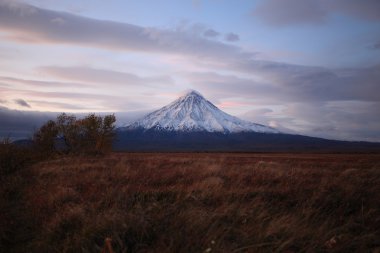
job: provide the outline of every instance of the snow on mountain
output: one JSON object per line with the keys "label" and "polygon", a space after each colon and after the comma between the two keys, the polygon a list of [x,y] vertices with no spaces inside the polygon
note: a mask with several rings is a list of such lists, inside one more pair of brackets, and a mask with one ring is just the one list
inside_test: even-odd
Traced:
{"label": "snow on mountain", "polygon": [[219,132],[228,133],[249,132],[272,133],[280,133],[276,129],[266,126],[242,120],[236,117],[230,115],[222,111],[210,102],[204,98],[201,94],[196,91],[191,91],[166,106],[147,115],[143,118],[135,122],[128,126],[122,128],[121,130],[129,130],[140,129],[166,131],[180,131],[187,132],[196,131]]}

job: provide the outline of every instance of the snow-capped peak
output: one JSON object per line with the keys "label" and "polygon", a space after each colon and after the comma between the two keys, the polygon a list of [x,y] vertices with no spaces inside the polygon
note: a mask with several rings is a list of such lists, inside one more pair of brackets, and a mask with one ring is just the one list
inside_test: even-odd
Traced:
{"label": "snow-capped peak", "polygon": [[154,130],[165,131],[180,131],[184,132],[195,131],[220,132],[226,133],[249,132],[274,133],[280,133],[276,129],[266,126],[242,120],[236,117],[230,115],[222,111],[206,99],[198,92],[194,90],[191,90],[173,102],[166,106],[147,115],[143,118],[124,128],[129,130],[136,129]]}
{"label": "snow-capped peak", "polygon": [[185,92],[184,93],[181,97],[180,95],[180,98],[190,96],[198,96],[204,98],[198,91],[190,89],[191,90],[189,90]]}

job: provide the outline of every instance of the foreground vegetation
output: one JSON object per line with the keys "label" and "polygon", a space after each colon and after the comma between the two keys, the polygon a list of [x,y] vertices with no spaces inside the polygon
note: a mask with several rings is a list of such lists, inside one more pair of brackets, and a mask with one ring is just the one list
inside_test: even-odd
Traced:
{"label": "foreground vegetation", "polygon": [[114,154],[101,157],[64,157],[35,164],[30,169],[22,170],[14,175],[9,183],[18,188],[6,193],[13,195],[13,206],[4,206],[0,227],[0,234],[2,241],[0,252],[101,252],[106,237],[110,237],[115,252],[357,252],[378,252],[380,248],[380,205],[379,201],[380,183],[380,155],[245,154],[198,154],[194,153],[178,154]]}

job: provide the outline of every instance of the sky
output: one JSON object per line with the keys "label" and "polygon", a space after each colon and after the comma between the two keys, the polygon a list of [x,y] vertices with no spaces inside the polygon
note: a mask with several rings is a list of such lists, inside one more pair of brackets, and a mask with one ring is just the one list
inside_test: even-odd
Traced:
{"label": "sky", "polygon": [[282,131],[332,139],[372,141],[380,142],[380,1],[376,0],[192,0],[185,1],[149,0],[0,0],[0,136],[19,137],[29,135],[43,122],[61,112],[77,113],[83,115],[90,112],[101,113],[116,113],[119,125],[127,124],[149,112],[166,105],[191,88],[196,90],[221,109],[228,113],[243,119],[275,127]]}

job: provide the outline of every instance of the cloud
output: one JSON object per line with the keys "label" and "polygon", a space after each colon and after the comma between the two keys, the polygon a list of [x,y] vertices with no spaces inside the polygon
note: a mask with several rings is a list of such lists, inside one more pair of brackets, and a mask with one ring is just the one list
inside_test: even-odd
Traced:
{"label": "cloud", "polygon": [[52,102],[41,100],[29,100],[36,106],[40,106],[46,108],[54,108],[59,111],[60,110],[81,110],[85,109],[83,105],[78,105],[69,103],[57,102]]}
{"label": "cloud", "polygon": [[9,137],[15,139],[32,137],[34,131],[36,131],[42,124],[50,119],[54,119],[58,113],[44,113],[40,112],[12,110],[5,108],[0,108],[0,117],[2,120],[2,124],[0,124],[0,138]]}
{"label": "cloud", "polygon": [[326,4],[331,10],[364,19],[369,20],[380,21],[380,1],[376,0],[363,0],[359,1],[353,0],[344,0],[330,1],[324,0]]}
{"label": "cloud", "polygon": [[[31,138],[36,130],[49,120],[54,120],[59,113],[57,112],[45,112],[29,111],[11,110],[0,106],[0,117],[2,120],[2,124],[0,124],[0,138],[10,137],[12,139],[16,139]],[[144,115],[148,113],[148,111],[131,111],[127,112],[119,112],[115,113],[117,120],[116,125],[121,126],[127,123],[131,123]],[[76,113],[75,115],[79,118],[88,114],[86,113]],[[100,112],[99,115],[104,115],[110,113],[104,112]]]}
{"label": "cloud", "polygon": [[380,127],[380,119],[374,116],[380,114],[380,102],[344,101],[338,101],[340,102],[310,103],[296,103],[288,105],[284,112],[288,116],[294,118],[293,122],[296,122],[298,129],[306,134],[314,136],[323,136],[327,138],[336,138],[348,140],[357,140],[380,141],[380,132],[378,131]]}
{"label": "cloud", "polygon": [[297,133],[334,139],[380,141],[380,118],[376,115],[380,115],[380,95],[375,91],[380,89],[380,65],[367,68],[328,70],[330,69],[323,68],[263,63],[259,65],[256,61],[255,66],[239,66],[243,69],[247,67],[256,78],[239,77],[234,75],[228,75],[211,72],[195,72],[182,74],[197,89],[202,91],[212,102],[240,97],[246,101],[251,101],[251,107],[283,108],[276,112],[265,109],[253,110],[243,115],[244,119],[267,125],[276,125],[279,130],[290,133]]}
{"label": "cloud", "polygon": [[277,129],[284,133],[295,134],[299,134],[303,132],[298,130],[298,132],[286,126],[290,126],[289,125],[293,127],[294,125],[295,118],[287,116],[283,113],[281,113],[281,117],[271,109],[267,108],[259,108],[261,109],[257,109],[251,110],[239,116],[243,119],[265,125],[268,125]]}
{"label": "cloud", "polygon": [[282,65],[269,62],[251,62],[236,66],[230,66],[240,70],[244,70],[251,74],[256,75],[256,79],[252,78],[244,78],[233,75],[224,75],[214,72],[196,72],[183,74],[195,88],[206,91],[210,95],[218,98],[239,97],[247,97],[263,102],[276,104],[294,101],[302,102],[325,101],[346,101],[350,100],[365,101],[380,101],[380,94],[372,91],[380,89],[380,65],[367,68],[350,69],[330,70],[326,68],[316,67],[309,67],[285,64]]}
{"label": "cloud", "polygon": [[234,75],[224,75],[214,72],[194,72],[190,73],[183,73],[183,75],[194,88],[203,92],[206,96],[212,100],[218,101],[219,99],[226,98],[240,97],[261,100],[259,99],[271,100],[271,95],[276,91],[272,85],[265,83],[256,81],[252,79],[238,77]]}
{"label": "cloud", "polygon": [[341,102],[292,103],[284,104],[283,108],[280,112],[276,113],[269,112],[263,113],[251,111],[241,116],[244,119],[263,124],[276,126],[279,130],[287,133],[300,134],[331,139],[350,140],[375,141],[380,142],[380,133],[378,130],[380,127],[380,119],[373,116],[380,113],[380,103],[376,102],[341,101]]}
{"label": "cloud", "polygon": [[112,70],[102,69],[80,66],[69,67],[53,66],[45,66],[38,69],[52,76],[68,80],[77,82],[105,84],[109,85],[114,84],[129,86],[138,85],[142,85],[142,84],[147,86],[158,83],[168,85],[172,85],[173,81],[170,76],[161,76],[141,77],[137,75],[130,73],[116,71]]}
{"label": "cloud", "polygon": [[376,65],[368,68],[334,69],[335,70],[321,67],[315,67],[260,61],[248,61],[244,62],[240,62],[231,67],[246,71],[248,73],[259,75],[263,79],[282,90],[286,90],[295,97],[300,97],[300,99],[321,100],[327,101],[334,100],[352,100],[375,101],[379,101],[380,95],[373,92],[378,89],[380,81],[380,65]]}
{"label": "cloud", "polygon": [[303,1],[295,0],[266,0],[260,2],[253,12],[253,16],[257,17],[264,22],[270,25],[277,26],[289,25],[303,23],[308,23],[310,24],[319,23],[325,20],[327,13],[325,9],[321,6],[320,1],[316,0],[301,0]]}
{"label": "cloud", "polygon": [[26,107],[31,108],[31,107],[25,100],[21,99],[15,99],[14,102],[19,105],[23,107]]}
{"label": "cloud", "polygon": [[58,99],[63,98],[67,98],[74,99],[79,98],[85,100],[107,99],[111,100],[113,99],[122,98],[121,96],[117,96],[104,94],[90,93],[79,92],[55,91],[42,91],[26,89],[8,88],[0,88],[0,92],[7,95],[16,93],[19,94],[32,97],[49,98]]}
{"label": "cloud", "polygon": [[33,80],[27,79],[13,78],[15,77],[0,76],[0,84],[3,84],[9,86],[9,84],[15,85],[20,84],[35,87],[41,87],[46,88],[51,87],[55,88],[60,87],[77,87],[75,88],[82,87],[88,87],[88,85],[86,84],[75,82],[67,82],[51,81]]}
{"label": "cloud", "polygon": [[209,37],[214,38],[219,36],[221,34],[216,31],[212,29],[207,29],[203,34],[205,37]]}
{"label": "cloud", "polygon": [[239,36],[237,34],[231,33],[229,33],[224,36],[226,37],[224,37],[226,41],[231,42],[235,42],[240,40]]}
{"label": "cloud", "polygon": [[55,18],[51,20],[51,22],[58,25],[62,25],[66,24],[66,22],[63,18],[57,17],[59,18]]}
{"label": "cloud", "polygon": [[[10,4],[7,2],[0,2],[0,26],[3,32],[10,34],[9,38],[19,38],[28,39],[37,43],[61,43],[90,46],[118,50],[136,51],[158,53],[174,54],[208,57],[230,57],[240,52],[239,48],[213,40],[209,40],[200,36],[196,36],[199,29],[195,32],[181,29],[169,30],[160,29],[149,27],[145,27],[124,23],[94,19],[71,14],[66,12],[61,12],[44,9],[25,4]],[[52,20],[62,20],[65,22],[52,22]]]}
{"label": "cloud", "polygon": [[380,49],[380,41],[376,43],[375,43],[372,48],[378,50]]}
{"label": "cloud", "polygon": [[374,0],[364,0],[360,1],[352,0],[337,0],[333,1],[323,0],[304,0],[300,1],[296,0],[266,0],[259,3],[252,13],[253,16],[258,18],[265,23],[272,26],[283,26],[305,24],[320,24],[326,22],[330,16],[336,13],[347,15],[362,19],[369,20],[380,21],[380,16],[379,12],[380,6],[380,1]]}
{"label": "cloud", "polygon": [[[105,94],[96,93],[96,89],[92,94],[85,90],[80,92],[75,90],[71,91],[45,91],[29,89],[12,88],[0,88],[0,93],[9,98],[17,96],[28,98],[28,102],[37,101],[46,101],[45,105],[47,106],[49,102],[55,102],[55,105],[50,107],[41,107],[51,111],[52,109],[66,111],[78,110],[85,111],[115,110],[118,106],[129,104],[127,100],[125,103],[126,96]],[[31,106],[23,100],[18,99],[14,99],[14,101],[18,106],[29,107]],[[33,103],[33,108],[38,110],[38,105],[42,103]],[[61,106],[69,105],[64,107],[58,108],[56,103],[62,103]]]}
{"label": "cloud", "polygon": [[85,89],[80,91],[71,89],[67,91],[51,91],[27,89],[23,88],[23,89],[11,87],[0,87],[0,93],[6,97],[12,98],[13,96],[27,97],[29,102],[33,102],[33,108],[36,110],[41,108],[45,108],[42,110],[57,111],[72,111],[81,112],[90,111],[94,112],[105,111],[145,110],[148,110],[162,104],[162,100],[165,100],[165,97],[159,96],[155,93],[156,96],[149,94],[148,95],[137,92],[137,93],[126,92],[122,89],[111,89],[105,91],[104,89]]}

